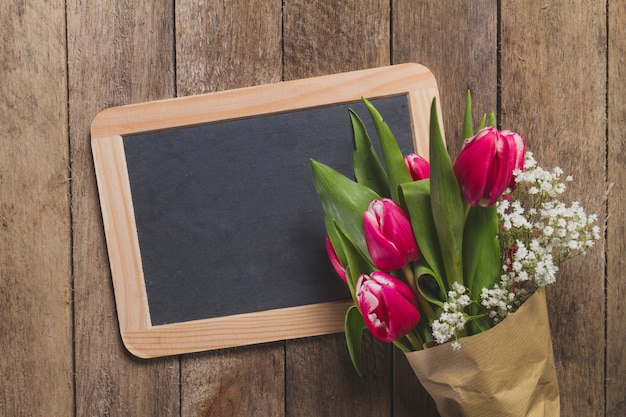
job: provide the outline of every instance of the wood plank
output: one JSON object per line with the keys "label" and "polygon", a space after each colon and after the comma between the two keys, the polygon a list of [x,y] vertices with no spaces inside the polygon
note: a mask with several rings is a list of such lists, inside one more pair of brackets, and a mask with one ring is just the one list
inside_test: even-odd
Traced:
{"label": "wood plank", "polygon": [[389,0],[327,2],[321,1],[313,2],[302,0],[290,0],[284,2],[284,79],[289,80],[382,66],[390,64],[390,4]]}
{"label": "wood plank", "polygon": [[186,355],[182,358],[181,397],[181,416],[276,416],[284,415],[284,357],[283,342],[259,345]]}
{"label": "wood plank", "polygon": [[[453,158],[458,154],[466,93],[469,88],[472,92],[474,119],[478,120],[483,113],[497,109],[497,2],[493,0],[462,2],[452,0],[440,1],[436,0],[417,2],[407,0],[395,0],[393,4],[392,18],[393,60],[394,64],[405,62],[417,62],[429,68],[435,76],[438,83],[444,128],[448,150]],[[394,408],[395,416],[413,416],[418,409],[421,416],[438,416],[435,406],[415,376],[403,354],[395,352],[395,384]]]}
{"label": "wood plank", "polygon": [[626,175],[624,171],[626,163],[626,99],[626,3],[612,0],[609,4],[608,51],[608,183],[613,185],[608,196],[607,223],[607,306],[606,403],[606,417],[616,417],[626,415],[626,340],[626,333],[624,297],[626,293],[626,260],[624,256],[626,249]]}
{"label": "wood plank", "polygon": [[[604,223],[606,147],[606,2],[583,2],[562,0],[548,3],[537,1],[513,1],[502,3],[501,41],[502,55],[502,124],[522,132],[540,165],[548,169],[556,165],[574,177],[567,196],[577,200],[589,211],[600,214],[599,225]],[[562,416],[597,415],[605,410],[604,392],[605,346],[603,322],[605,318],[604,285],[604,258],[605,242],[601,241],[585,256],[562,267],[556,284],[548,288],[548,300],[555,356],[561,395]]]}
{"label": "wood plank", "polygon": [[[180,96],[237,88],[280,81],[282,77],[281,25],[281,1],[243,0],[233,2],[219,1],[208,5],[187,0],[176,1],[176,57],[177,91]],[[284,344],[280,342],[246,348],[221,350],[184,356],[181,360],[181,413],[185,416],[284,416]]]}
{"label": "wood plank", "polygon": [[122,346],[116,314],[90,145],[90,125],[96,114],[104,108],[112,106],[169,97],[173,96],[173,27],[171,2],[139,3],[113,1],[104,6],[91,2],[69,1],[67,5],[69,89],[69,114],[72,167],[72,211],[74,238],[73,267],[75,279],[76,416],[179,415],[179,364],[176,358],[152,361],[140,361],[130,355]]}
{"label": "wood plank", "polygon": [[[284,71],[286,80],[388,65],[390,56],[389,25],[390,6],[388,1],[309,2],[301,0],[284,1]],[[317,338],[288,341],[286,351],[286,407],[288,416],[330,416],[366,415],[386,416],[391,415],[391,351],[390,347],[368,336],[364,348],[365,361],[367,365],[364,377],[360,380],[352,366],[346,349],[343,333]]]}
{"label": "wood plank", "polygon": [[497,110],[497,0],[483,0],[459,3],[455,0],[430,0],[417,3],[411,0],[398,0],[393,2],[393,63],[416,62],[424,65],[432,71],[438,83],[448,148],[453,159],[460,148],[460,139],[467,89],[471,90],[473,99],[474,119],[478,121],[484,113]]}
{"label": "wood plank", "polygon": [[287,416],[345,416],[360,415],[391,416],[391,394],[393,389],[391,367],[392,346],[375,339],[370,333],[366,332],[363,342],[363,377],[358,376],[350,360],[343,334],[301,339],[287,342],[287,365],[286,370],[287,392]]}
{"label": "wood plank", "polygon": [[0,389],[0,415],[8,416],[27,415],[71,415],[73,410],[72,344],[71,317],[71,238],[68,194],[70,177],[68,158],[67,126],[64,1],[51,1],[46,3],[0,2],[0,121],[0,266],[0,374],[5,377]]}

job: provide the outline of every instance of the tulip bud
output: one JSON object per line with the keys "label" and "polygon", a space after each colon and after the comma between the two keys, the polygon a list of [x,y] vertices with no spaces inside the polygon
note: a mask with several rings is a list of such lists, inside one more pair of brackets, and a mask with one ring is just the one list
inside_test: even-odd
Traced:
{"label": "tulip bud", "polygon": [[421,156],[414,153],[411,153],[404,158],[412,178],[415,181],[430,178],[430,164],[426,159]]}
{"label": "tulip bud", "polygon": [[466,140],[454,164],[454,171],[462,191],[463,198],[472,206],[479,205],[486,207],[493,205],[503,194],[511,192],[515,186],[513,171],[517,169],[522,169],[525,149],[525,142],[520,134],[507,131],[500,132],[494,127],[485,127],[474,136]]}
{"label": "tulip bud", "polygon": [[357,281],[355,294],[364,320],[371,333],[377,338],[385,342],[389,342],[401,338],[413,329],[421,319],[414,296],[409,287],[398,279],[383,272],[376,271],[368,275],[362,274]]}
{"label": "tulip bud", "polygon": [[330,260],[332,265],[336,272],[343,281],[347,283],[346,271],[338,257],[329,237],[327,235],[326,240],[326,249]]}
{"label": "tulip bud", "polygon": [[364,234],[367,248],[372,261],[378,269],[389,271],[404,267],[410,262],[417,259],[421,256],[414,237],[409,219],[399,205],[392,200],[385,198],[381,200],[372,200],[363,216]]}

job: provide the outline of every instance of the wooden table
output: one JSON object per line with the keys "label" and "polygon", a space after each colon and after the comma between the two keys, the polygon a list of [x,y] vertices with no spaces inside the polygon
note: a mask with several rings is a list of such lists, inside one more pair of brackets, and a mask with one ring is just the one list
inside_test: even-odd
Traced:
{"label": "wooden table", "polygon": [[605,236],[587,256],[564,267],[559,281],[548,293],[563,416],[625,416],[626,334],[624,319],[626,210],[624,206],[626,145],[626,3],[618,1],[534,1],[370,0],[323,1],[285,0],[105,2],[51,0],[47,2],[5,2],[0,3],[0,371],[4,378],[0,391],[0,416],[434,416],[438,414],[400,354],[368,337],[364,346],[369,360],[363,379],[353,373],[341,334],[152,360],[137,360],[121,345],[92,161],[89,131],[94,116],[105,107],[408,62],[418,62],[430,68],[438,79],[448,141],[453,155],[457,150],[465,91],[472,88],[476,113],[496,109],[501,126],[521,131],[540,162],[548,168],[557,164],[576,178],[571,194],[608,224]]}

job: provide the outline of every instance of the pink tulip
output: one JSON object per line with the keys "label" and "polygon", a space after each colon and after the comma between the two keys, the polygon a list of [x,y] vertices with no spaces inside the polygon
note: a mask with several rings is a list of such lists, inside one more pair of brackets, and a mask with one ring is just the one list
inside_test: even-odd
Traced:
{"label": "pink tulip", "polygon": [[507,130],[504,130],[499,132],[509,144],[510,148],[514,149],[514,152],[509,152],[509,164],[513,164],[513,168],[511,171],[511,177],[507,187],[508,193],[514,191],[516,186],[515,177],[512,175],[514,170],[523,170],[525,153],[525,139],[518,133]]}
{"label": "pink tulip", "polygon": [[390,342],[404,336],[416,326],[420,319],[420,314],[418,310],[416,301],[409,287],[398,279],[383,272],[376,271],[368,275],[364,274],[359,277],[355,291],[361,313],[368,328],[375,337],[385,342]]}
{"label": "pink tulip", "polygon": [[417,259],[421,256],[414,237],[409,219],[399,205],[390,199],[385,198],[381,200],[372,200],[363,216],[364,234],[367,248],[372,261],[378,269],[389,271],[404,267],[410,262]]}
{"label": "pink tulip", "polygon": [[502,195],[510,193],[515,187],[513,173],[514,169],[522,169],[525,150],[525,141],[520,134],[507,131],[500,132],[494,127],[485,127],[474,136],[466,140],[454,164],[454,171],[462,191],[463,198],[472,206],[479,205],[486,207],[493,205]]}
{"label": "pink tulip", "polygon": [[414,153],[411,153],[404,158],[412,178],[415,181],[430,178],[430,164],[426,159],[421,156]]}
{"label": "pink tulip", "polygon": [[336,272],[343,281],[347,283],[346,271],[338,257],[329,237],[327,235],[326,240],[326,249],[330,260],[332,265]]}

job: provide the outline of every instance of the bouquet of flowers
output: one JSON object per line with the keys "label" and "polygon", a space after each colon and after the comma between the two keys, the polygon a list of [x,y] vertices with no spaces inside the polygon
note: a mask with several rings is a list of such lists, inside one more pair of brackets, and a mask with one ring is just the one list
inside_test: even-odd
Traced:
{"label": "bouquet of flowers", "polygon": [[543,287],[554,282],[560,263],[585,252],[600,235],[595,216],[586,214],[576,202],[568,205],[558,200],[570,179],[558,167],[549,172],[539,167],[519,133],[497,129],[494,115],[483,117],[475,133],[469,92],[462,132],[464,143],[456,160],[452,163],[441,134],[435,99],[432,104],[430,118],[429,156],[402,154],[390,128],[370,101],[363,99],[379,138],[382,160],[376,152],[361,119],[353,110],[349,112],[354,134],[354,181],[318,161],[311,160],[315,188],[322,203],[327,233],[326,248],[334,268],[349,288],[354,302],[345,315],[345,332],[348,350],[356,371],[361,374],[361,340],[365,328],[383,342],[392,343],[404,352],[423,386],[429,391],[442,415],[459,416],[470,415],[559,415],[559,398]]}

